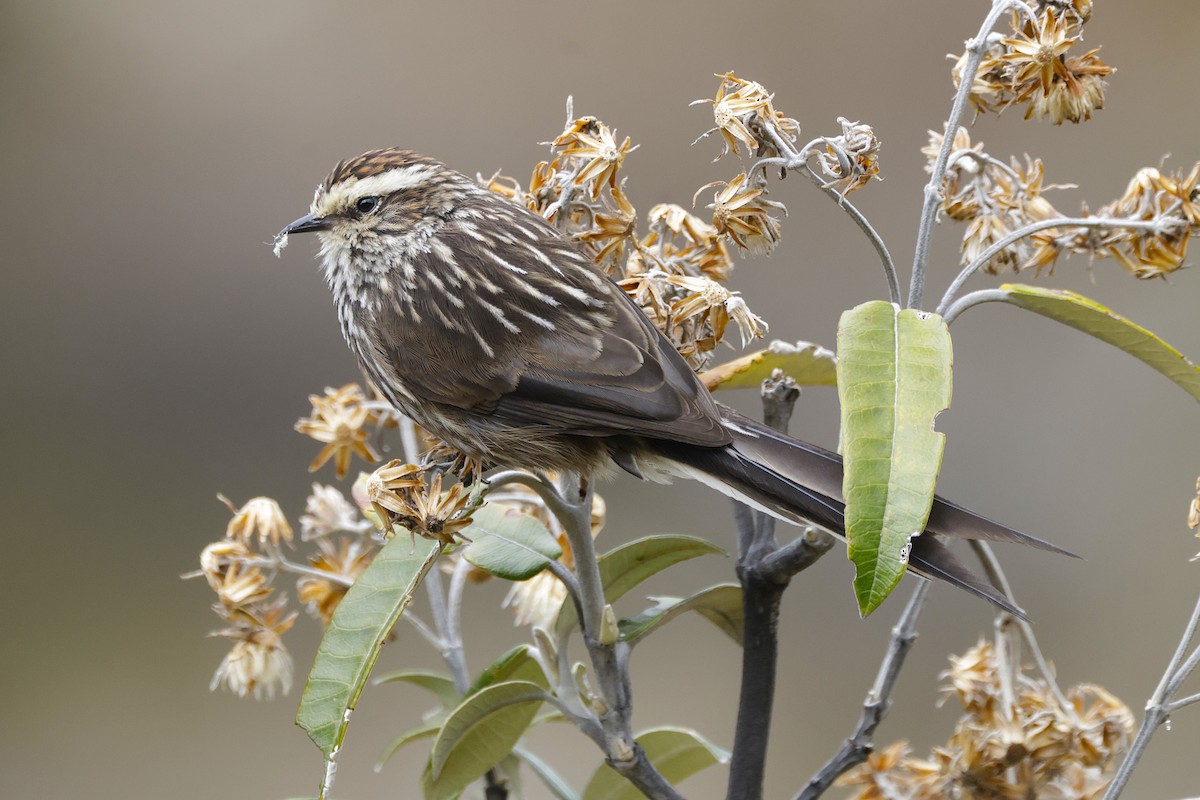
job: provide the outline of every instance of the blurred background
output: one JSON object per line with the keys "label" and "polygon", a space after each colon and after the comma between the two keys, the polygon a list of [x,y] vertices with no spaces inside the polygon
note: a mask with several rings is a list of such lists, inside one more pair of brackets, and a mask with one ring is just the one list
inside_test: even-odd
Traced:
{"label": "blurred background", "polygon": [[[262,704],[207,690],[227,643],[205,637],[217,624],[204,583],[178,580],[229,519],[215,495],[277,497],[295,524],[313,479],[332,482],[332,470],[307,475],[315,444],[291,430],[312,392],[358,379],[313,258],[315,242],[298,238],[278,261],[267,246],[276,230],[306,211],[313,188],[335,162],[369,148],[402,143],[472,174],[501,170],[524,181],[562,125],[567,96],[641,145],[625,162],[629,196],[642,212],[658,201],[687,203],[697,186],[735,173],[714,139],[688,145],[712,123],[708,109],[687,104],[713,94],[724,70],[763,82],[808,136],[838,133],[837,115],[871,123],[882,140],[882,181],[853,196],[907,266],[925,177],[919,149],[949,111],[948,53],[959,53],[988,7],[987,2],[595,3],[212,1],[208,3],[9,1],[0,5],[0,127],[4,245],[0,316],[3,547],[0,766],[7,797],[281,798],[315,792],[320,756],[292,721],[299,692]],[[938,424],[949,435],[940,489],[966,506],[1085,554],[1085,562],[1008,549],[1000,554],[1063,684],[1099,682],[1139,712],[1160,676],[1200,588],[1200,565],[1184,521],[1200,462],[1200,412],[1194,400],[1144,365],[1086,336],[1004,305],[979,307],[956,324],[954,406]],[[980,119],[971,134],[998,157],[1027,152],[1047,160],[1047,181],[1079,185],[1051,198],[1065,212],[1115,199],[1136,170],[1173,153],[1172,168],[1198,160],[1194,38],[1200,5],[1151,0],[1098,4],[1086,40],[1115,68],[1106,108],[1080,127],[1021,121],[1021,111]],[[851,731],[902,601],[860,622],[850,584],[853,573],[840,548],[794,582],[782,609],[783,652],[767,796],[790,797]],[[886,292],[874,254],[844,214],[796,177],[772,190],[791,212],[775,255],[743,262],[732,281],[779,338],[833,344],[840,311]],[[633,663],[637,726],[691,724],[725,747],[732,742],[739,652],[700,619],[682,619],[639,648]],[[908,737],[919,754],[948,737],[958,712],[935,706],[945,659],[992,632],[986,604],[936,587],[878,742]],[[1040,284],[1082,291],[1150,328],[1191,356],[1200,356],[1199,285],[1187,269],[1168,282],[1136,282],[1113,263],[1070,260]],[[377,775],[369,767],[392,735],[414,724],[427,699],[413,688],[368,688],[340,759],[338,797],[413,797],[424,753],[414,746]],[[726,500],[695,486],[658,487],[623,478],[603,488],[611,510],[604,547],[657,531],[690,532],[733,546]],[[1169,798],[1200,794],[1195,755],[1200,709],[1187,709],[1154,741],[1128,796]],[[505,588],[494,581],[467,597],[467,655],[475,670],[525,635],[498,606]],[[562,726],[535,733],[532,746],[580,788],[600,757],[589,741]],[[836,444],[837,404],[832,390],[807,391],[792,430],[828,447]],[[661,574],[644,592],[683,594],[733,576],[733,561],[712,558]],[[939,227],[928,295],[935,299],[956,272],[960,227]],[[437,666],[436,656],[406,627],[380,667]],[[303,617],[288,639],[301,684],[319,637],[317,623]],[[713,769],[682,785],[690,798],[723,797],[724,773]],[[753,392],[736,401],[753,412]]]}

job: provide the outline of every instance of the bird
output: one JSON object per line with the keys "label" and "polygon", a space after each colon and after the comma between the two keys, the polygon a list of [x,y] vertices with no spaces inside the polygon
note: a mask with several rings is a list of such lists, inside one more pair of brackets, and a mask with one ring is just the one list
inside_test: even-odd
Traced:
{"label": "bird", "polygon": [[[687,362],[633,300],[578,245],[537,214],[435,159],[396,147],[369,151],[337,164],[317,188],[308,213],[284,227],[276,237],[276,255],[292,233],[317,233],[320,257],[344,338],[370,380],[395,408],[463,454],[490,466],[599,475],[620,469],[640,478],[666,482],[678,477],[696,479],[752,507],[796,524],[818,526],[845,540],[841,456],[779,432],[716,401]],[[922,577],[942,580],[1023,618],[1024,612],[954,555],[942,538],[1014,542],[1073,556],[1056,545],[1006,527],[936,496],[924,533],[912,540],[907,567]]]}

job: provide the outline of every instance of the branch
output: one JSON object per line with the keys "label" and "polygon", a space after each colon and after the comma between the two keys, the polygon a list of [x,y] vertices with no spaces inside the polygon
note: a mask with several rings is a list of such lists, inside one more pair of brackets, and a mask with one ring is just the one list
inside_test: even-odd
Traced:
{"label": "branch", "polygon": [[[900,288],[894,261],[883,239],[861,212],[841,194],[828,185],[808,164],[809,157],[815,152],[813,148],[819,144],[831,144],[823,137],[814,140],[798,151],[788,141],[779,136],[771,127],[767,125],[767,131],[776,147],[784,156],[777,158],[765,158],[756,163],[754,169],[778,166],[784,169],[798,169],[848,214],[874,247],[884,270],[892,302],[900,304]],[[839,155],[844,156],[839,149]]]}
{"label": "branch", "polygon": [[1200,701],[1200,694],[1194,694],[1173,702],[1173,696],[1184,679],[1200,662],[1200,647],[1195,648],[1185,661],[1185,655],[1200,622],[1200,600],[1199,598],[1177,647],[1154,693],[1147,704],[1144,717],[1131,747],[1112,780],[1104,796],[1104,800],[1114,800],[1120,796],[1134,770],[1142,758],[1150,740],[1160,725],[1168,720],[1171,712],[1188,704]]}
{"label": "branch", "polygon": [[908,651],[917,638],[916,623],[930,584],[923,578],[914,590],[897,623],[893,628],[887,649],[874,684],[864,700],[862,713],[856,729],[845,741],[842,747],[813,777],[804,789],[795,796],[795,800],[812,800],[822,795],[841,774],[866,760],[874,749],[873,738],[876,729],[890,708],[890,696]]}
{"label": "branch", "polygon": [[[782,597],[793,574],[814,562],[830,547],[816,539],[817,533],[812,528],[790,545],[780,549],[775,539],[775,519],[765,513],[752,511],[740,502],[734,506],[739,556],[737,570],[742,589],[744,627],[742,671],[738,711],[726,797],[730,800],[756,800],[761,799],[775,687],[778,655],[778,618]],[[794,381],[777,372],[763,382],[762,393],[765,422],[774,429],[785,433],[799,393]]]}
{"label": "branch", "polygon": [[[591,528],[592,489],[588,479],[578,474],[566,473],[561,476],[556,490],[541,481],[537,486],[518,474],[503,473],[492,478],[492,483],[519,482],[529,485],[541,494],[562,525],[570,543],[575,563],[575,579],[578,585],[578,614],[584,641],[601,696],[599,713],[600,737],[595,739],[595,729],[590,733],[604,751],[607,763],[652,800],[683,800],[667,780],[655,769],[633,737],[631,726],[632,704],[628,667],[629,645],[621,641],[606,642],[603,629],[605,613],[608,608],[601,581]],[[560,644],[560,654],[565,652],[565,645]]]}
{"label": "branch", "polygon": [[946,316],[947,308],[953,301],[955,296],[964,283],[998,253],[1018,241],[1042,230],[1060,227],[1107,228],[1161,232],[1164,228],[1164,223],[1156,220],[1138,220],[1102,217],[1069,218],[1063,217],[1035,222],[1013,231],[989,247],[979,256],[964,268],[952,282],[943,297],[936,310],[939,315]]}
{"label": "branch", "polygon": [[928,183],[924,189],[922,212],[919,223],[907,307],[920,308],[923,297],[924,282],[933,230],[942,197],[942,185],[953,146],[955,135],[961,123],[982,58],[988,47],[988,37],[1000,17],[1009,10],[1023,10],[1029,15],[1028,5],[1018,0],[993,0],[992,8],[975,38],[967,43],[967,59],[945,128],[942,143]]}
{"label": "branch", "polygon": [[[1066,697],[1062,691],[1034,635],[1032,625],[1024,620],[1002,611],[998,616],[1006,622],[1010,621],[1016,624],[1023,640],[1033,656],[1036,667],[1065,714],[1078,722],[1075,707]],[[982,541],[970,540],[969,544],[979,559],[987,577],[1005,596],[1015,606],[1020,607],[1015,595],[999,562],[990,546]]]}

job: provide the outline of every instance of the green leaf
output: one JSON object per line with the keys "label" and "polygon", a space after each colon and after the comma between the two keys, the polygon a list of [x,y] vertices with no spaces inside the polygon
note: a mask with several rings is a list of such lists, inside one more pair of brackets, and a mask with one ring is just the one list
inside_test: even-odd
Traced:
{"label": "green leaf", "polygon": [[573,789],[553,768],[534,753],[521,746],[517,745],[514,749],[514,755],[531,768],[531,769],[546,786],[557,800],[580,800],[579,796]]}
{"label": "green leaf", "polygon": [[501,578],[514,581],[526,580],[541,572],[551,560],[557,560],[562,554],[562,549],[545,525],[533,516],[496,504],[488,504],[474,514],[472,523],[462,534],[473,542],[462,552],[466,560],[475,566]]}
{"label": "green leaf", "polygon": [[[697,732],[686,728],[662,727],[643,732],[637,739],[649,760],[669,783],[676,784],[697,772],[718,763],[727,763],[731,754],[707,740]],[[644,796],[635,786],[606,764],[602,764],[593,775],[583,793],[583,800],[642,800]]]}
{"label": "green leaf", "polygon": [[[725,553],[720,548],[705,540],[693,537],[671,534],[646,537],[620,546],[597,559],[606,601],[612,603],[645,580],[672,565],[700,556],[715,553]],[[555,633],[561,641],[578,623],[573,603],[568,599],[561,608],[555,623]]]}
{"label": "green leaf", "polygon": [[511,649],[502,655],[486,668],[481,673],[468,689],[465,696],[469,697],[482,689],[497,683],[512,681],[523,681],[535,683],[545,688],[549,685],[545,674],[532,654],[533,648],[527,644],[522,644]]}
{"label": "green leaf", "polygon": [[910,309],[900,310],[891,303],[875,300],[843,313],[838,330],[838,379],[845,467],[843,488],[849,556],[856,566],[855,590],[862,616],[868,615],[888,596],[905,571],[910,538],[923,532],[930,509],[944,445],[944,435],[933,430],[936,416],[950,405],[952,351],[948,328],[939,316]]}
{"label": "green leaf", "polygon": [[434,743],[429,766],[421,782],[426,798],[440,800],[452,797],[508,755],[530,724],[546,695],[545,689],[538,684],[526,681],[511,681],[491,685],[470,696],[449,715]]}
{"label": "green leaf", "polygon": [[695,611],[705,617],[740,646],[743,642],[743,615],[741,586],[735,584],[721,584],[703,590],[685,599],[666,597],[650,598],[656,601],[656,605],[631,618],[620,620],[619,627],[623,639],[633,645],[663,625],[687,611]]}
{"label": "green leaf", "polygon": [[780,369],[798,384],[804,386],[834,386],[837,382],[835,353],[817,344],[800,341],[793,344],[779,340],[771,342],[768,348],[751,353],[707,370],[699,376],[710,391],[721,389],[758,388],[763,380],[770,377],[774,369]]}
{"label": "green leaf", "polygon": [[380,646],[411,600],[414,591],[441,553],[442,545],[425,539],[412,543],[407,537],[397,537],[384,546],[339,604],[322,639],[302,697],[296,720],[326,757],[326,776],[320,792],[323,797],[335,754],[342,744],[350,716],[379,654]]}
{"label": "green leaf", "polygon": [[1138,325],[1091,299],[1073,292],[1018,284],[1005,284],[998,288],[1004,292],[1003,301],[1034,312],[1089,334],[1132,355],[1166,376],[1195,399],[1200,400],[1200,368],[1177,350],[1150,331]]}
{"label": "green leaf", "polygon": [[378,685],[401,682],[418,686],[431,692],[437,696],[443,707],[450,708],[456,705],[460,700],[460,696],[452,679],[448,676],[435,672],[423,670],[402,670],[388,673],[376,678],[374,683]]}
{"label": "green leaf", "polygon": [[439,714],[414,728],[410,729],[394,739],[385,749],[377,760],[374,766],[374,772],[380,772],[390,758],[407,744],[421,739],[434,737],[439,733],[446,718],[446,714]]}

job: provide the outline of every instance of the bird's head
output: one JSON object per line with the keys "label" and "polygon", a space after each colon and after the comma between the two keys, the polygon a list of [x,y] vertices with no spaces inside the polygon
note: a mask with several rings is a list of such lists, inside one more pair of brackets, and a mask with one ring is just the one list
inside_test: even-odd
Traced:
{"label": "bird's head", "polygon": [[342,271],[361,273],[381,273],[393,268],[416,249],[426,247],[426,241],[463,198],[477,186],[474,182],[437,161],[397,147],[369,151],[355,158],[339,163],[317,188],[308,214],[287,225],[274,239],[277,256],[291,233],[316,232],[320,238],[327,277],[361,279],[363,274],[337,275]]}

